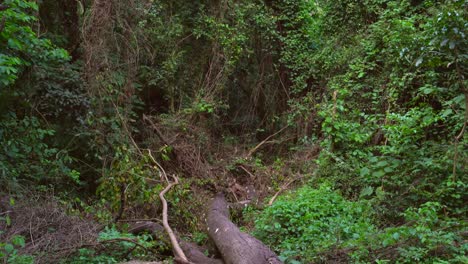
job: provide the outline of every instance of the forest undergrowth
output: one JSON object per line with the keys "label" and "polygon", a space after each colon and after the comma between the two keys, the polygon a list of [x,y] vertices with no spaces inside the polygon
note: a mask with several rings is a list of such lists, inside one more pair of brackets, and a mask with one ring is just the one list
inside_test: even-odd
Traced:
{"label": "forest undergrowth", "polygon": [[168,221],[179,241],[194,243],[206,256],[219,258],[206,225],[207,212],[216,193],[224,193],[231,210],[231,219],[243,232],[253,235],[276,253],[283,263],[467,263],[467,247],[468,93],[465,76],[467,63],[467,1],[458,0],[435,1],[345,0],[251,0],[247,1],[117,0],[5,0],[0,3],[0,263],[119,263],[133,260],[172,263],[179,261],[163,225],[163,204],[160,194],[167,186]]}

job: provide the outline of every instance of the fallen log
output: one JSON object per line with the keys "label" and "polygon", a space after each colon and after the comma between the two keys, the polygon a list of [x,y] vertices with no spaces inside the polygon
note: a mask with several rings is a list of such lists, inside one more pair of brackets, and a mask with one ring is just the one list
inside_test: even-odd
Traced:
{"label": "fallen log", "polygon": [[181,246],[190,262],[196,264],[224,264],[223,260],[207,257],[202,251],[202,249],[195,244],[183,240],[179,240],[180,246]]}
{"label": "fallen log", "polygon": [[209,236],[214,242],[222,256],[225,263],[228,264],[278,264],[282,263],[274,252],[270,250],[267,246],[257,239],[245,233],[241,232],[237,226],[230,221],[228,204],[225,199],[224,194],[220,193],[214,199],[208,214],[207,223]]}
{"label": "fallen log", "polygon": [[[203,254],[204,250],[192,243],[183,240],[176,236],[175,237],[185,255],[186,255],[187,261],[176,256],[176,263],[184,264],[188,263],[199,264],[280,264],[282,263],[273,251],[257,239],[245,233],[241,232],[237,226],[229,220],[229,207],[223,194],[219,193],[215,198],[209,210],[207,219],[206,220],[208,228],[208,234],[215,244],[223,259],[223,260],[208,257]],[[156,236],[164,235],[165,228],[159,224],[148,221],[135,223],[129,232],[134,234],[138,234],[144,231],[152,233]]]}
{"label": "fallen log", "polygon": [[[201,264],[222,264],[224,263],[221,259],[210,258],[204,255],[203,250],[195,244],[188,242],[176,237],[179,244],[181,248],[184,252],[189,262],[188,263]],[[164,227],[159,224],[153,222],[147,221],[135,223],[132,228],[128,229],[130,233],[137,235],[143,232],[147,232],[153,234],[154,237],[158,237],[166,235]],[[176,263],[187,263],[182,260],[180,259],[176,259]]]}

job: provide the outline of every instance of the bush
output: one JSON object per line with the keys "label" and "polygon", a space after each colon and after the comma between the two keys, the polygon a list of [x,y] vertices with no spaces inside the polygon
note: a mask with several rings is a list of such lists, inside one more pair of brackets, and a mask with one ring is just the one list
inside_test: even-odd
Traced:
{"label": "bush", "polygon": [[439,203],[433,202],[428,202],[417,208],[409,208],[403,214],[406,224],[394,227],[389,227],[372,235],[356,244],[353,251],[350,255],[355,263],[387,263],[391,261],[398,263],[467,263],[468,259],[466,256],[467,245],[464,241],[462,230],[466,230],[466,224],[462,221],[440,215],[443,208]]}
{"label": "bush", "polygon": [[18,248],[24,247],[25,245],[25,238],[22,236],[17,235],[12,237],[11,241],[7,242],[4,242],[0,241],[0,260],[3,260],[3,263],[25,264],[29,264],[34,263],[34,258],[31,256],[27,255],[23,255],[18,252]]}
{"label": "bush", "polygon": [[60,184],[79,183],[79,172],[72,169],[69,166],[73,161],[66,150],[55,148],[46,141],[55,134],[54,130],[46,127],[37,117],[26,117],[20,118],[11,112],[0,117],[0,184],[7,189],[13,190],[26,185],[31,184],[35,186],[53,184],[58,185]]}
{"label": "bush", "polygon": [[366,235],[372,233],[376,230],[371,221],[371,208],[367,202],[356,202],[345,200],[341,195],[326,184],[322,184],[317,190],[308,186],[303,187],[280,198],[270,207],[265,210],[257,219],[254,235],[271,246],[275,250],[281,253],[281,257],[294,262],[298,260],[307,262],[320,260],[320,254],[334,247],[345,246],[352,242],[364,239]]}

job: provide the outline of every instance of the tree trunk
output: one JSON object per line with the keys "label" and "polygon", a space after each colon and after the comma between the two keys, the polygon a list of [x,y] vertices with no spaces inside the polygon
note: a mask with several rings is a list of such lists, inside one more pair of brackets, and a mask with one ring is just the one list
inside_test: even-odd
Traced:
{"label": "tree trunk", "polygon": [[216,245],[222,256],[225,263],[228,264],[277,264],[282,263],[273,251],[272,251],[260,241],[249,235],[240,231],[238,227],[230,221],[228,205],[222,193],[219,193],[215,198],[209,211],[207,221],[209,235]]}
{"label": "tree trunk", "polygon": [[[203,252],[205,250],[192,243],[183,240],[178,237],[177,239],[179,243],[187,258],[189,259],[190,263],[197,264],[223,264],[224,262],[219,259],[210,258],[204,255]],[[167,235],[166,234],[164,227],[159,224],[152,222],[146,221],[144,222],[139,222],[134,224],[129,230],[130,233],[137,235],[141,233],[146,231],[152,233],[156,237]]]}
{"label": "tree trunk", "polygon": [[[190,263],[197,264],[280,264],[282,263],[273,251],[272,251],[259,240],[245,233],[241,232],[237,226],[230,221],[228,205],[222,193],[219,193],[215,198],[208,213],[207,223],[208,229],[208,234],[215,244],[223,259],[223,260],[208,257],[203,254],[204,250],[192,243],[187,242],[177,238],[180,245]],[[129,233],[138,234],[144,231],[149,231],[157,236],[165,234],[165,230],[161,225],[151,222],[140,222],[135,224],[130,228]],[[178,262],[176,259],[176,263],[186,263],[184,262]]]}

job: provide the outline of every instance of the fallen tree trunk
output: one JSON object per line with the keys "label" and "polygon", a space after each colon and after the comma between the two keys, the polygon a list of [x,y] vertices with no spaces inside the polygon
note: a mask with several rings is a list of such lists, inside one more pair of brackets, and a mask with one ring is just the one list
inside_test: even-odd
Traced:
{"label": "fallen tree trunk", "polygon": [[181,247],[184,251],[184,252],[191,263],[196,264],[224,264],[223,260],[207,257],[202,251],[202,249],[195,244],[182,240],[179,241]]}
{"label": "fallen tree trunk", "polygon": [[282,263],[273,251],[272,251],[259,240],[245,233],[241,232],[237,226],[230,221],[228,205],[222,193],[219,193],[215,198],[209,210],[207,221],[208,231],[210,237],[214,242],[221,254],[226,264],[277,264]]}
{"label": "fallen tree trunk", "polygon": [[[175,236],[180,246],[188,260],[180,259],[177,255],[176,263],[184,264],[188,263],[199,264],[280,264],[282,263],[273,251],[272,251],[259,240],[245,233],[241,232],[237,226],[230,221],[228,204],[225,199],[223,194],[219,193],[215,198],[209,210],[207,219],[208,233],[215,244],[223,259],[223,260],[208,257],[203,254],[204,250],[192,243],[181,240],[179,237]],[[128,232],[138,234],[144,231],[148,231],[152,233],[157,237],[165,234],[165,228],[157,223],[146,221],[137,223]]]}
{"label": "fallen tree trunk", "polygon": [[[204,255],[203,250],[195,244],[185,241],[177,237],[177,240],[189,261],[189,263],[200,264],[223,264],[223,261],[219,259],[210,258]],[[134,224],[132,228],[128,231],[131,233],[137,235],[145,231],[153,234],[153,236],[158,237],[166,235],[164,227],[159,224],[148,221],[144,221],[146,222],[141,222]],[[176,259],[176,263],[187,263],[180,260]]]}

